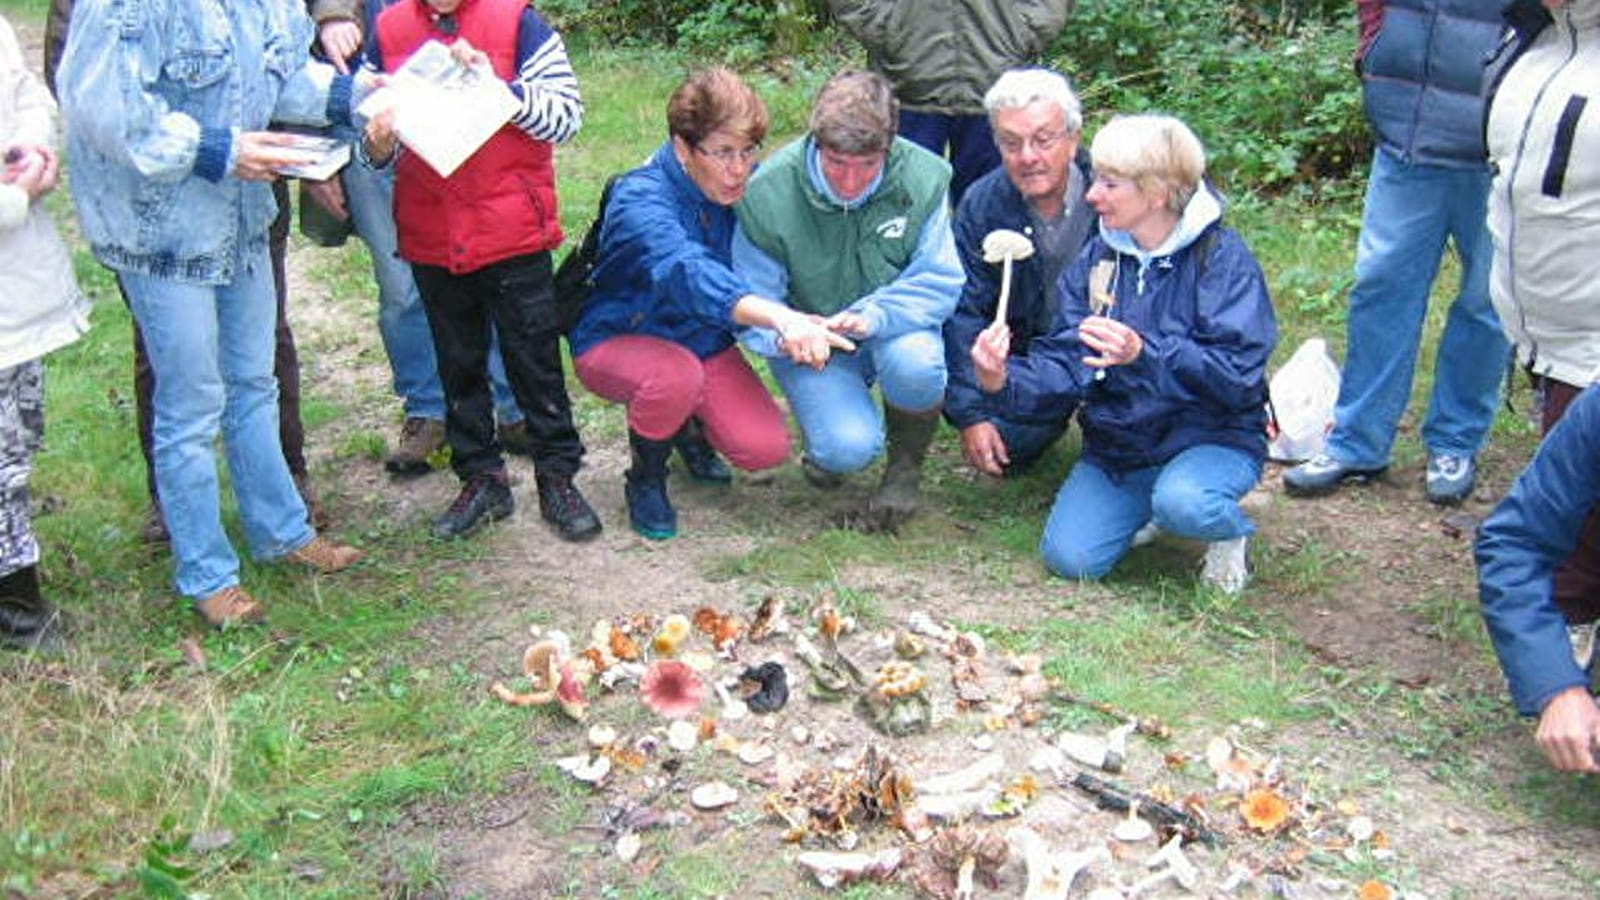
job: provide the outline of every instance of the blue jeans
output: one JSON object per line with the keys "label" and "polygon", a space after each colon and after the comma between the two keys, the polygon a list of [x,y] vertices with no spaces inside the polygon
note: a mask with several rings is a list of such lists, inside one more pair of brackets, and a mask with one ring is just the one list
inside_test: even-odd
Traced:
{"label": "blue jeans", "polygon": [[949,197],[952,208],[957,205],[968,186],[978,178],[1000,165],[1001,160],[987,115],[983,112],[972,114],[947,114],[900,110],[898,134],[943,158],[948,144],[952,175]]}
{"label": "blue jeans", "polygon": [[1375,154],[1366,199],[1348,318],[1345,367],[1327,452],[1342,463],[1363,469],[1387,466],[1400,419],[1409,400],[1429,296],[1448,238],[1454,241],[1463,272],[1459,292],[1449,310],[1434,366],[1434,389],[1421,432],[1429,453],[1471,457],[1480,450],[1494,417],[1509,347],[1490,299],[1488,287],[1492,248],[1486,224],[1486,198],[1490,183],[1489,173],[1405,164],[1381,147]]}
{"label": "blue jeans", "polygon": [[[409,264],[398,257],[398,238],[393,212],[393,169],[375,170],[357,162],[343,169],[342,182],[356,232],[368,246],[378,290],[379,315],[378,326],[391,369],[394,393],[402,398],[406,416],[444,421],[445,401],[429,325]],[[523,417],[509,388],[496,335],[490,349],[489,370],[497,415],[502,425],[521,421]]]}
{"label": "blue jeans", "polygon": [[233,282],[218,286],[189,284],[124,271],[120,274],[155,373],[154,457],[157,489],[170,535],[177,591],[197,600],[238,583],[238,559],[222,527],[220,487],[213,447],[220,426],[235,496],[252,556],[272,560],[303,546],[314,537],[304,506],[282,454],[278,428],[277,385],[273,372],[276,303],[266,242],[250,243],[242,252]]}
{"label": "blue jeans", "polygon": [[1062,578],[1093,579],[1104,576],[1128,552],[1134,534],[1151,519],[1166,533],[1210,543],[1252,535],[1256,528],[1237,503],[1260,480],[1261,462],[1237,449],[1203,443],[1183,451],[1163,465],[1119,473],[1109,472],[1087,460],[1077,462],[1059,491],[1045,526],[1039,550],[1047,567]]}
{"label": "blue jeans", "polygon": [[947,382],[942,337],[938,329],[924,329],[885,339],[868,338],[859,342],[855,353],[833,353],[821,371],[795,364],[783,356],[770,359],[770,368],[786,397],[800,427],[810,462],[827,471],[844,474],[865,469],[883,450],[885,434],[882,413],[872,397],[870,386],[878,382],[886,404],[908,412],[924,412],[940,406]]}

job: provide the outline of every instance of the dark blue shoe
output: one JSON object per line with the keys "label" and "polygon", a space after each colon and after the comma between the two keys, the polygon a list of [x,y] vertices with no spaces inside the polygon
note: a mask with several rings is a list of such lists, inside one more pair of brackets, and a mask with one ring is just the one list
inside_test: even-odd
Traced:
{"label": "dark blue shoe", "polygon": [[730,484],[733,478],[732,470],[704,438],[700,428],[696,424],[685,426],[674,439],[673,443],[689,474],[696,481],[717,484]]}
{"label": "dark blue shoe", "polygon": [[669,499],[664,478],[635,478],[630,469],[625,486],[625,496],[628,507],[631,526],[637,533],[651,540],[664,540],[674,537],[676,533],[676,513]]}
{"label": "dark blue shoe", "polygon": [[1283,483],[1288,495],[1300,497],[1316,497],[1331,494],[1345,482],[1367,482],[1382,475],[1388,467],[1360,468],[1348,465],[1327,454],[1323,453],[1283,473]]}

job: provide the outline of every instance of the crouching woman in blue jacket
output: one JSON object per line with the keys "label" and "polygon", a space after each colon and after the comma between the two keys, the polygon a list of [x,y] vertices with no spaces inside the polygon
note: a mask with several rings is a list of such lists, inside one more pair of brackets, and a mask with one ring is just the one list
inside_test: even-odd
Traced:
{"label": "crouching woman in blue jacket", "polygon": [[1003,322],[982,332],[971,351],[978,379],[997,415],[1037,420],[1077,403],[1085,450],[1057,495],[1040,543],[1045,564],[1061,577],[1099,579],[1123,557],[1146,521],[1178,536],[1210,543],[1201,577],[1228,593],[1241,591],[1248,578],[1246,544],[1256,528],[1237,502],[1258,482],[1266,452],[1266,367],[1278,337],[1275,318],[1262,270],[1237,232],[1221,226],[1222,203],[1203,181],[1205,161],[1201,143],[1184,123],[1164,115],[1116,117],[1097,133],[1090,151],[1096,176],[1086,198],[1100,216],[1099,233],[1061,278],[1062,305],[1055,329],[1023,358],[1008,359],[1010,332]]}

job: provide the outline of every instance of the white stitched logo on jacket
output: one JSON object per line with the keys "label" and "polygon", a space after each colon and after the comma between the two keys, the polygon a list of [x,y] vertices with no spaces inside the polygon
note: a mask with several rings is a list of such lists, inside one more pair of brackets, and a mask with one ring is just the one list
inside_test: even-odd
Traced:
{"label": "white stitched logo on jacket", "polygon": [[907,217],[900,216],[885,221],[879,225],[875,229],[880,236],[886,239],[901,239],[905,234],[907,223]]}

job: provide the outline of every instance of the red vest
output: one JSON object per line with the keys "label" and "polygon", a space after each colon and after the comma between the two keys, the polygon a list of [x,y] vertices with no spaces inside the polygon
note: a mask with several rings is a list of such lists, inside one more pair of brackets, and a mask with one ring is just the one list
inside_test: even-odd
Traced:
{"label": "red vest", "polygon": [[[563,242],[554,183],[553,146],[508,123],[446,179],[414,153],[401,153],[396,172],[395,212],[401,258],[412,262],[442,267],[458,275],[516,256],[554,249]],[[509,82],[517,70],[518,25],[528,0],[464,0],[456,12],[456,35],[449,35],[435,28],[433,11],[421,0],[402,0],[381,12],[377,21],[377,33],[384,63],[391,73],[430,37],[448,45],[461,38],[488,55],[497,74]]]}

